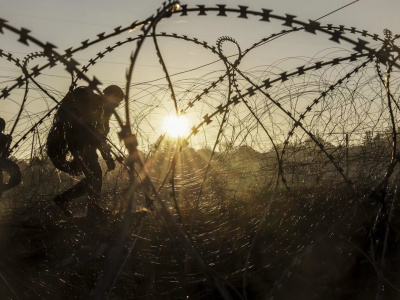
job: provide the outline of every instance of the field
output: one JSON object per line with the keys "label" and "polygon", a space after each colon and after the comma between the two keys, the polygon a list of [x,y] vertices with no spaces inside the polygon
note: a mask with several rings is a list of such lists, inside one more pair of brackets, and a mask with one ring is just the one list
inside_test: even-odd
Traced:
{"label": "field", "polygon": [[[295,16],[257,7],[218,5],[193,5],[168,0],[150,17],[132,21],[130,13],[119,9],[119,18],[129,14],[128,24],[89,37],[88,26],[107,26],[73,21],[71,12],[65,9],[66,23],[61,30],[47,26],[41,35],[0,18],[0,33],[10,51],[0,49],[0,116],[6,125],[0,136],[1,191],[13,178],[7,166],[15,162],[21,172],[21,183],[0,194],[0,299],[377,299],[400,299],[399,214],[399,67],[400,48],[396,44],[400,36],[385,28],[382,36],[351,26],[319,23],[321,19],[351,6],[356,0],[318,18],[301,20]],[[91,213],[90,195],[81,196],[70,203],[71,217],[66,216],[52,199],[85,178],[84,192],[93,192],[95,184],[102,183],[99,205],[110,214]],[[44,41],[46,34],[58,41],[58,46]],[[119,92],[111,96],[107,91],[111,86]],[[73,48],[71,38],[82,38]],[[96,150],[102,171],[96,164]]]}

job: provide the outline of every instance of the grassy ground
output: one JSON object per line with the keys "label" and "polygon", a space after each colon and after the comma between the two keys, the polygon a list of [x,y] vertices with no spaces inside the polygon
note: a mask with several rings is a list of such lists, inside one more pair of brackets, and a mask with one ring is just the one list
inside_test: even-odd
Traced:
{"label": "grassy ground", "polygon": [[[400,296],[394,286],[399,286],[398,221],[395,217],[389,225],[385,220],[385,209],[375,229],[371,229],[380,206],[376,204],[361,205],[358,198],[341,189],[325,191],[325,190],[297,190],[297,199],[285,191],[278,191],[272,199],[269,191],[254,191],[245,197],[223,200],[210,198],[201,205],[192,235],[193,241],[204,258],[224,279],[233,298],[240,299],[246,293],[248,299],[374,299],[381,294],[384,299],[395,299]],[[113,221],[105,222],[85,217],[83,199],[75,218],[65,218],[49,200],[14,209],[3,215],[1,227],[0,260],[0,289],[3,299],[83,299],[88,299],[103,273],[108,253],[117,242],[121,231],[121,222],[114,216]],[[129,258],[108,299],[222,299],[211,280],[204,273],[191,253],[186,250],[171,227],[164,227],[155,213],[136,212],[133,217],[130,235],[122,253]],[[190,218],[193,206],[182,204],[183,229],[190,231]],[[382,259],[387,227],[389,231],[384,265]],[[142,219],[142,227],[138,233],[137,221]],[[246,280],[242,279],[246,268]]]}

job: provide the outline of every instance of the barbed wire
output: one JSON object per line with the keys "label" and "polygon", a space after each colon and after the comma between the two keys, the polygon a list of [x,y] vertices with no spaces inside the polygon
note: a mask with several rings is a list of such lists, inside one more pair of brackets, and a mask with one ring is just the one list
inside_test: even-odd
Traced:
{"label": "barbed wire", "polygon": [[[100,33],[96,38],[83,41],[79,47],[67,49],[62,55],[55,51],[57,46],[39,41],[25,28],[18,29],[0,19],[0,33],[16,35],[19,43],[37,45],[44,51],[28,54],[22,61],[0,50],[0,59],[5,59],[19,68],[23,74],[2,89],[0,101],[9,101],[16,89],[24,89],[24,94],[10,132],[18,140],[8,149],[18,158],[18,149],[29,146],[30,166],[47,178],[61,175],[54,170],[44,172],[45,157],[35,158],[34,152],[43,150],[44,144],[40,140],[49,130],[48,121],[59,105],[56,94],[63,94],[36,81],[43,71],[61,63],[71,77],[70,91],[83,81],[101,96],[100,81],[87,75],[98,62],[118,48],[136,41],[126,75],[124,110],[123,118],[116,112],[118,138],[125,144],[120,146],[110,138],[114,154],[122,165],[118,175],[105,174],[103,178],[114,182],[113,191],[121,190],[120,209],[122,224],[106,258],[101,277],[96,280],[91,293],[97,298],[110,297],[122,275],[141,235],[151,233],[170,240],[153,245],[159,252],[159,257],[149,247],[141,257],[153,257],[155,261],[170,254],[168,250],[173,249],[176,264],[170,267],[167,278],[184,278],[177,286],[183,296],[191,284],[198,285],[207,277],[223,299],[247,298],[247,277],[281,260],[279,254],[257,266],[257,256],[249,253],[272,253],[275,243],[283,243],[284,254],[294,258],[269,290],[269,294],[274,295],[290,272],[296,268],[297,261],[308,254],[299,250],[316,245],[311,236],[293,237],[302,230],[297,229],[290,233],[285,229],[282,235],[268,245],[257,239],[265,225],[277,232],[274,220],[265,220],[273,215],[273,205],[284,192],[279,184],[283,184],[292,199],[309,197],[326,183],[326,190],[340,187],[349,203],[338,208],[339,217],[331,216],[334,224],[353,224],[349,217],[351,203],[372,200],[381,189],[385,191],[370,232],[370,253],[382,251],[380,265],[385,266],[389,241],[389,224],[383,239],[376,233],[383,219],[392,224],[397,193],[396,166],[399,159],[397,134],[399,49],[394,43],[398,35],[382,38],[366,31],[329,24],[325,26],[315,21],[302,22],[292,15],[279,16],[266,9],[254,12],[244,5],[238,8],[179,5],[178,1],[168,1],[156,14],[146,20],[115,28],[110,34]],[[261,18],[259,27],[275,21],[291,29],[272,34],[242,51],[240,44],[234,37],[222,36],[213,44],[184,34],[157,32],[157,25],[162,18],[178,16],[188,18],[196,15],[214,17]],[[261,65],[251,70],[242,70],[242,61],[255,50],[284,36],[295,35],[300,32],[322,35],[332,42],[354,48],[334,56],[317,57],[288,68],[285,59],[274,65]],[[172,81],[165,51],[157,41],[166,38],[189,43],[206,51],[224,64],[225,69],[194,78]],[[194,122],[189,134],[171,142],[165,132],[154,138],[146,137],[148,131],[155,131],[151,119],[160,115],[160,109],[169,110],[171,102],[176,115],[191,115]],[[153,38],[154,52],[159,60],[166,84],[134,84],[133,73],[146,38]],[[72,55],[139,27],[141,34],[121,40],[99,52],[81,68]],[[33,118],[26,106],[32,89],[54,103]],[[38,186],[31,192],[25,186],[18,190],[33,200],[58,191],[66,178],[61,176],[58,185]],[[135,222],[132,211],[145,198],[145,207],[165,229],[164,234],[142,215]],[[275,209],[276,214],[292,215],[298,223],[310,204],[297,203],[295,208],[284,202],[284,209]],[[146,160],[141,160],[138,135],[150,145]],[[212,149],[195,149],[189,146],[201,134],[204,144],[211,143]],[[254,200],[254,213],[247,213],[248,208],[241,201],[252,197],[268,198],[268,201]],[[326,230],[317,236],[322,242],[330,233],[341,232],[326,225]],[[388,283],[396,289],[396,285],[379,269],[380,285]],[[27,68],[35,59],[48,59],[44,65]],[[236,54],[225,55],[224,47],[229,44],[235,46]],[[235,224],[241,211],[249,217],[244,224]],[[360,250],[368,257],[373,268],[377,269],[376,257]],[[137,234],[127,254],[123,252],[133,234]],[[294,237],[298,243],[298,250],[286,240]],[[117,178],[124,175],[125,180],[118,190]],[[367,192],[362,190],[364,184],[360,178],[368,178]],[[241,288],[236,283],[238,274],[243,274]],[[380,65],[388,66],[385,81]],[[360,38],[367,38],[379,45],[368,47],[369,42]],[[349,137],[352,133],[357,141],[350,145]],[[377,132],[388,134],[389,143]],[[229,265],[229,260],[241,262],[234,266]],[[315,221],[316,226],[325,225],[324,221]],[[32,143],[26,139],[33,133]],[[373,75],[369,65],[374,62]],[[23,112],[27,121],[21,123]],[[194,257],[197,267],[191,265]],[[132,95],[133,87],[139,90]],[[18,206],[17,201],[9,207]],[[382,241],[383,247],[376,240]]]}

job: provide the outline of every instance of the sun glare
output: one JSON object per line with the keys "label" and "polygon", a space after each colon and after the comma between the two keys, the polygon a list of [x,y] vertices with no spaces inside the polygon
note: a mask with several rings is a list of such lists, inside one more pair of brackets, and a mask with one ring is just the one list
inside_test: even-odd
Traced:
{"label": "sun glare", "polygon": [[187,136],[189,133],[189,126],[187,118],[184,116],[178,116],[180,117],[170,115],[165,118],[163,125],[163,131],[167,133],[169,136],[174,138]]}

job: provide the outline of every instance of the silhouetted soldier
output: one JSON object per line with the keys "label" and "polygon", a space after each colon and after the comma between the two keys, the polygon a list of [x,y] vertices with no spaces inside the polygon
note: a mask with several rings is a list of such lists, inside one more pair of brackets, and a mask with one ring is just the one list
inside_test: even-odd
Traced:
{"label": "silhouetted soldier", "polygon": [[[69,93],[63,100],[55,117],[54,122],[47,141],[47,149],[49,156],[57,168],[72,175],[78,175],[82,174],[86,177],[75,185],[52,200],[63,210],[66,215],[71,216],[72,214],[68,207],[70,201],[87,193],[88,195],[88,216],[102,217],[106,215],[106,211],[103,210],[98,203],[99,202],[102,185],[102,171],[98,159],[97,150],[99,150],[106,163],[109,171],[115,169],[115,163],[110,152],[111,148],[106,141],[107,134],[109,133],[109,121],[114,110],[124,98],[124,94],[121,88],[115,85],[112,85],[103,90],[104,96],[97,95],[90,88],[84,87],[80,87]],[[72,156],[72,161],[67,161],[66,156],[69,151]]]}
{"label": "silhouetted soldier", "polygon": [[[7,134],[2,133],[5,128],[5,120],[2,118],[0,118],[0,198],[3,192],[16,186],[21,182],[21,173],[18,165],[14,162],[8,159],[7,158],[9,154],[9,147],[11,143],[12,139],[10,135],[5,135]],[[8,183],[3,183],[3,175],[2,170],[9,175]]]}

